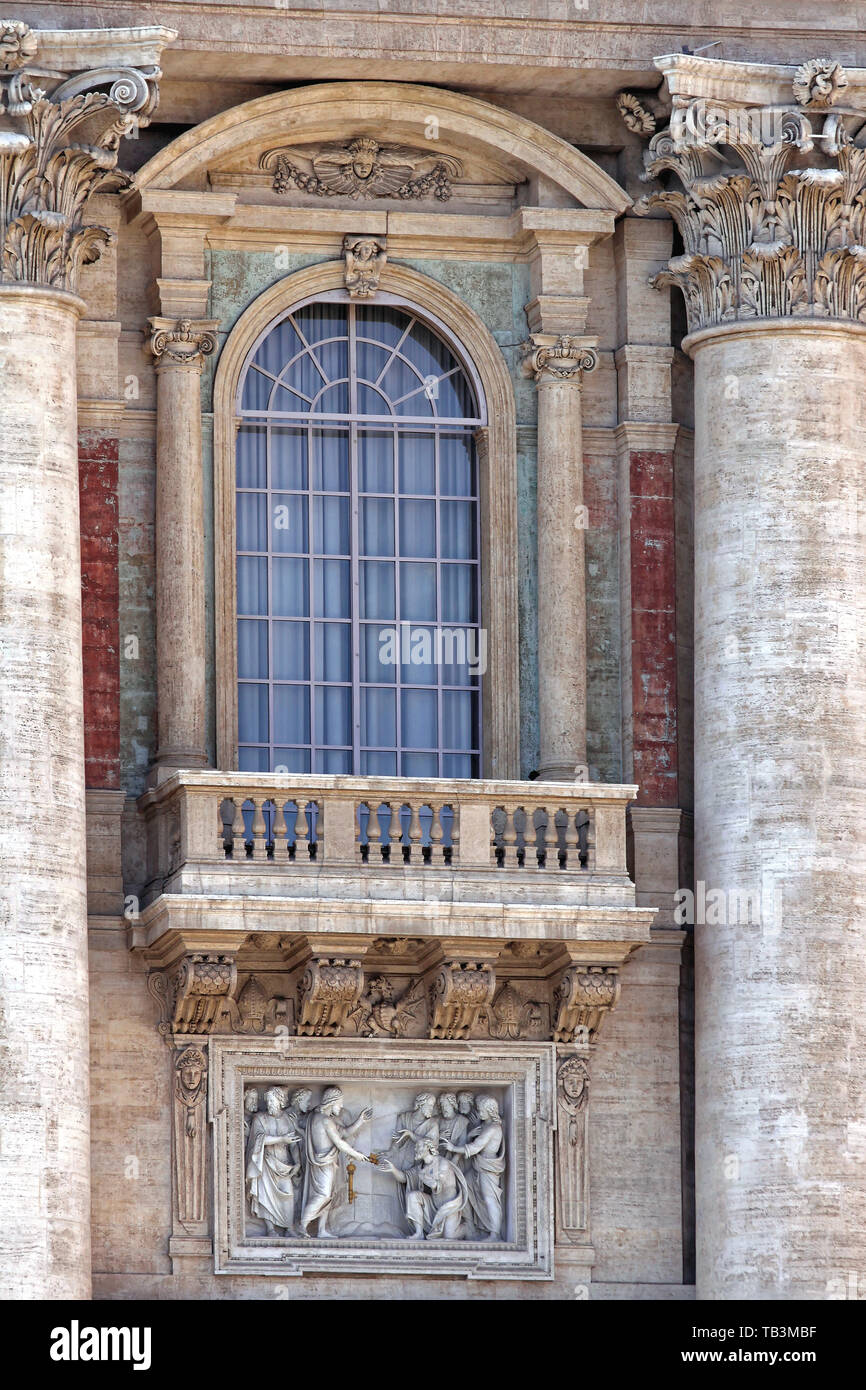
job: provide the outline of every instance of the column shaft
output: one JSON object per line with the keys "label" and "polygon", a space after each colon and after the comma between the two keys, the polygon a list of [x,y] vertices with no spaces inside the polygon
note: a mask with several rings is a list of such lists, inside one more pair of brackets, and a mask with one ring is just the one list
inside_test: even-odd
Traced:
{"label": "column shaft", "polygon": [[695,853],[699,903],[696,930],[696,1143],[698,1296],[702,1298],[825,1298],[866,1265],[866,1197],[860,1129],[866,1109],[866,706],[866,534],[862,522],[862,479],[866,437],[866,332],[862,327],[779,320],[696,335],[695,562]]}
{"label": "column shaft", "polygon": [[0,1298],[88,1298],[90,1287],[89,1054],[81,605],[76,393],[76,323],[83,304],[69,293],[27,286],[4,285],[0,287],[0,357],[3,380],[0,411],[0,814],[4,828],[0,844],[0,1006],[4,1022],[4,1063],[0,1073],[0,1272]]}

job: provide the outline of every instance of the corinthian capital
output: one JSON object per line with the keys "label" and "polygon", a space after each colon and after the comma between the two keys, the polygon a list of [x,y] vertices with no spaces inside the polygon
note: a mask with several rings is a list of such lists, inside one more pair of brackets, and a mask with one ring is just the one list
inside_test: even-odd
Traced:
{"label": "corinthian capital", "polygon": [[537,385],[547,381],[571,381],[579,384],[584,373],[593,371],[597,365],[598,359],[594,341],[568,335],[559,336],[536,334],[521,345],[523,374],[533,377]]}
{"label": "corinthian capital", "polygon": [[76,292],[80,266],[94,261],[109,238],[107,229],[82,222],[85,205],[92,192],[117,190],[129,181],[116,167],[120,140],[148,123],[157,105],[158,56],[175,31],[160,28],[67,32],[32,30],[21,21],[0,20],[0,283],[30,283]]}
{"label": "corinthian capital", "polygon": [[181,319],[177,320],[155,317],[148,320],[151,333],[149,348],[158,369],[179,368],[201,372],[205,357],[212,354],[216,348],[218,320],[199,320]]}
{"label": "corinthian capital", "polygon": [[658,207],[669,212],[681,231],[684,249],[654,281],[657,286],[676,285],[685,297],[690,331],[734,322],[788,317],[866,321],[866,142],[861,131],[866,113],[866,89],[854,83],[834,59],[817,59],[796,69],[734,63],[677,55],[656,61],[667,77],[674,102],[670,125],[649,141],[644,179],[666,183],[635,206],[640,215]]}

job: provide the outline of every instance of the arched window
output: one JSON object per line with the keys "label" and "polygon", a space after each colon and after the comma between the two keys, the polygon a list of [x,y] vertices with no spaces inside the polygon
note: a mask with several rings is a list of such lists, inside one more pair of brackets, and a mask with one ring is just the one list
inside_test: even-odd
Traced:
{"label": "arched window", "polygon": [[482,396],[472,365],[461,360],[442,327],[435,330],[406,307],[379,297],[375,305],[352,302],[339,293],[297,307],[269,326],[250,353],[239,383],[236,490],[238,708],[238,766],[242,770],[462,777],[480,776],[481,686],[485,655],[480,630],[478,471],[473,433],[485,422]]}

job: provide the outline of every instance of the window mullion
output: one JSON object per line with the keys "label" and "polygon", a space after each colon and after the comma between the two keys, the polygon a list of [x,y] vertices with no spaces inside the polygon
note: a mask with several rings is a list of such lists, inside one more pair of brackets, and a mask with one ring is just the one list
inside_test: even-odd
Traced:
{"label": "window mullion", "polygon": [[358,776],[360,772],[360,737],[361,715],[360,678],[360,652],[359,519],[357,393],[357,349],[355,305],[350,303],[348,310],[348,349],[349,403],[352,420],[349,437],[350,537],[350,562],[351,582],[350,597],[351,671],[352,737],[352,772]]}

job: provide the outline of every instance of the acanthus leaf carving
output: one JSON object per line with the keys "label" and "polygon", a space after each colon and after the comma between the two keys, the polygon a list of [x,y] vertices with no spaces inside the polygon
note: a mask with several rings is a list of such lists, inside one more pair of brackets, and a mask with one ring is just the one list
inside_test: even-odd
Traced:
{"label": "acanthus leaf carving", "polygon": [[160,1007],[159,1033],[168,1040],[172,1034],[193,1034],[203,1036],[212,1033],[219,1020],[227,1014],[234,1024],[238,1019],[237,1004],[234,998],[237,982],[237,967],[234,957],[228,953],[208,952],[188,952],[166,970],[152,970],[148,977],[148,989]]}
{"label": "acanthus leaf carving", "polygon": [[554,993],[554,1013],[553,1036],[556,1042],[564,1044],[580,1041],[591,1047],[596,1043],[604,1018],[616,1006],[620,991],[619,973],[616,967],[572,965],[565,970]]}
{"label": "acanthus leaf carving", "polygon": [[313,1037],[334,1037],[339,1036],[353,1007],[357,1004],[363,991],[364,975],[360,959],[318,957],[308,964],[302,978],[299,991],[298,1035]]}
{"label": "acanthus leaf carving", "polygon": [[95,261],[110,236],[106,229],[87,225],[82,219],[88,199],[95,192],[115,191],[130,181],[116,166],[120,139],[149,122],[157,103],[159,68],[100,67],[70,75],[38,65],[39,33],[18,21],[2,21],[0,27],[0,282],[31,283],[76,293],[80,268]]}

